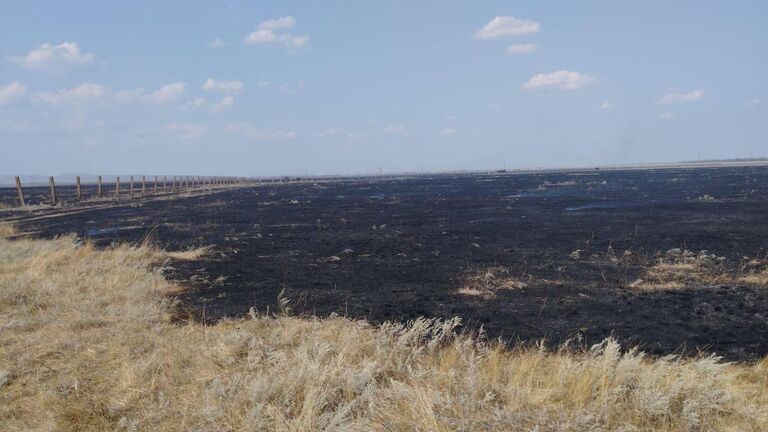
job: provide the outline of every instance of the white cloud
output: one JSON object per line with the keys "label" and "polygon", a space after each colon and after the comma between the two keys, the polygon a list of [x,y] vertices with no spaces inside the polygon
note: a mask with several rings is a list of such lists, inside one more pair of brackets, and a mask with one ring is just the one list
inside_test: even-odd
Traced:
{"label": "white cloud", "polygon": [[256,83],[256,87],[259,88],[265,88],[269,86],[270,84],[270,82],[265,80],[261,80]]}
{"label": "white cloud", "polygon": [[608,110],[612,108],[613,106],[613,104],[607,101],[604,102],[598,106],[598,109],[603,110]]}
{"label": "white cloud", "polygon": [[760,105],[764,102],[760,99],[758,98],[754,98],[752,99],[751,99],[745,103],[745,106],[755,106]]}
{"label": "white cloud", "polygon": [[668,93],[662,96],[657,103],[660,104],[667,104],[686,103],[696,101],[702,98],[704,94],[704,90],[699,89],[686,93],[673,93],[675,92]]}
{"label": "white cloud", "polygon": [[137,100],[144,96],[145,92],[144,88],[138,88],[133,90],[122,90],[115,93],[114,98],[118,102],[124,103],[133,102]]}
{"label": "white cloud", "polygon": [[26,69],[41,70],[55,70],[66,67],[73,66],[79,66],[91,63],[96,58],[92,53],[83,53],[76,42],[65,42],[56,46],[46,42],[37,49],[30,51],[23,57],[12,57],[10,60],[19,66]]}
{"label": "white cloud", "polygon": [[324,130],[315,135],[319,138],[331,137],[340,135],[344,133],[345,132],[343,128],[337,127],[333,127]]}
{"label": "white cloud", "polygon": [[273,31],[269,30],[258,30],[253,32],[246,36],[245,40],[244,40],[246,44],[262,44],[271,43],[276,41],[277,35]]}
{"label": "white cloud", "polygon": [[212,78],[208,78],[208,80],[203,84],[202,89],[206,91],[219,91],[225,93],[237,94],[240,93],[243,87],[243,83],[239,81],[217,81]]}
{"label": "white cloud", "polygon": [[250,124],[243,122],[226,125],[225,131],[229,133],[242,135],[248,138],[260,140],[261,139],[269,139],[288,140],[293,139],[297,136],[296,132],[288,130],[280,130],[260,129],[252,127]]}
{"label": "white cloud", "polygon": [[196,140],[202,138],[206,134],[208,129],[206,125],[198,123],[171,123],[166,125],[166,129],[178,135],[181,139],[188,140]]}
{"label": "white cloud", "polygon": [[201,108],[207,105],[207,103],[206,99],[201,97],[188,102],[182,105],[181,108],[182,110],[187,111],[194,109]]}
{"label": "white cloud", "polygon": [[99,100],[109,92],[109,88],[99,84],[91,84],[87,83],[70,89],[63,89],[56,92],[45,92],[33,94],[32,101],[36,103],[41,103],[53,106],[68,105],[78,105]]}
{"label": "white cloud", "polygon": [[233,106],[234,102],[234,96],[226,96],[211,105],[210,110],[215,113],[221,112],[229,109]]}
{"label": "white cloud", "polygon": [[506,55],[516,55],[533,53],[538,50],[538,46],[534,44],[513,44],[508,47],[506,51]]}
{"label": "white cloud", "polygon": [[546,74],[538,74],[534,76],[526,83],[522,86],[526,90],[551,89],[576,90],[586,88],[596,85],[599,81],[597,77],[566,70],[561,70]]}
{"label": "white cloud", "polygon": [[296,22],[294,18],[290,16],[286,16],[273,20],[268,20],[261,23],[258,27],[259,30],[266,30],[271,31],[278,30],[282,30],[294,27]]}
{"label": "white cloud", "polygon": [[148,97],[149,101],[156,104],[166,104],[174,102],[180,99],[185,92],[186,84],[181,82],[166,84],[150,95]]}
{"label": "white cloud", "polygon": [[482,40],[514,35],[521,35],[525,34],[536,33],[540,31],[540,24],[531,20],[519,19],[512,16],[497,16],[482,28],[475,33],[475,38]]}
{"label": "white cloud", "polygon": [[211,48],[220,48],[226,46],[226,42],[221,38],[220,37],[216,37],[213,41],[206,43],[205,46]]}
{"label": "white cloud", "polygon": [[293,27],[296,22],[294,18],[288,16],[272,20],[268,20],[263,22],[258,26],[257,30],[247,35],[244,40],[245,43],[250,45],[259,44],[277,44],[289,48],[299,48],[306,45],[309,41],[309,35],[297,36],[287,32],[283,33],[279,32]]}
{"label": "white cloud", "polygon": [[445,128],[439,133],[443,136],[453,136],[457,133],[457,129],[453,128]]}
{"label": "white cloud", "polygon": [[401,125],[391,125],[384,128],[384,132],[389,133],[398,133],[403,132],[405,131],[405,127]]}
{"label": "white cloud", "polygon": [[450,115],[444,118],[446,119],[444,120],[449,121],[454,121],[458,120],[458,116],[454,115]]}
{"label": "white cloud", "polygon": [[665,112],[661,114],[659,118],[664,121],[669,121],[675,119],[676,115],[674,112]]}
{"label": "white cloud", "polygon": [[4,86],[0,86],[0,106],[8,104],[15,100],[19,99],[25,95],[27,90],[27,86],[19,81],[14,81]]}

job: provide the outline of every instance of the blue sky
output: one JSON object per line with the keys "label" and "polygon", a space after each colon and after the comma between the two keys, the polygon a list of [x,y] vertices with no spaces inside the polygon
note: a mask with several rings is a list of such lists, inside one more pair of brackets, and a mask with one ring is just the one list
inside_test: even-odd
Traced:
{"label": "blue sky", "polygon": [[633,2],[599,1],[395,1],[383,2],[249,1],[121,1],[28,1],[5,4],[0,22],[0,174],[116,173],[265,175],[573,166],[768,156],[768,3],[761,1],[655,1]]}

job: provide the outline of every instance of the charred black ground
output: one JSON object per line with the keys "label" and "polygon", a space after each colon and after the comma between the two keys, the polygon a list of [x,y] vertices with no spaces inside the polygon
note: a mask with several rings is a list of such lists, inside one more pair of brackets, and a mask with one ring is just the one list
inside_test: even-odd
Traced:
{"label": "charred black ground", "polygon": [[[768,354],[768,290],[744,285],[710,286],[646,293],[627,287],[642,272],[639,263],[671,248],[711,251],[736,265],[746,257],[765,257],[768,240],[768,167],[485,175],[444,175],[401,180],[263,185],[183,198],[147,201],[37,219],[33,211],[17,221],[22,230],[38,231],[45,237],[73,232],[102,244],[118,241],[137,241],[151,232],[158,243],[173,249],[212,245],[212,252],[199,261],[173,263],[168,274],[191,287],[181,297],[186,306],[205,321],[245,314],[252,306],[260,311],[275,310],[281,289],[295,312],[324,316],[333,313],[372,320],[406,320],[421,316],[446,318],[459,315],[471,329],[482,326],[489,337],[528,341],[545,338],[552,344],[575,338],[590,344],[613,334],[623,342],[656,354],[705,350],[733,359],[752,359]],[[493,299],[457,293],[472,272],[499,265],[532,281],[526,288],[498,291]],[[626,252],[638,257],[637,264],[616,263],[606,257]],[[0,190],[0,194],[13,196],[13,190]],[[578,249],[582,259],[570,257]]]}

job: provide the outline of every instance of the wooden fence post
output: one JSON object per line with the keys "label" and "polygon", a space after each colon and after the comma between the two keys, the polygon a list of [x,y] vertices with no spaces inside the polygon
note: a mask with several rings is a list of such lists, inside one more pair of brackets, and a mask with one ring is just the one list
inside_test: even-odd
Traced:
{"label": "wooden fence post", "polygon": [[81,182],[81,180],[80,176],[76,176],[76,191],[77,201],[80,202],[82,201]]}
{"label": "wooden fence post", "polygon": [[163,192],[167,192],[167,176],[163,176]]}
{"label": "wooden fence post", "polygon": [[25,202],[23,191],[20,179],[20,177],[16,175],[15,180],[16,186],[20,203],[20,204],[23,208],[26,205]]}
{"label": "wooden fence post", "polygon": [[129,195],[132,196],[134,195],[134,176],[130,176],[130,178]]}
{"label": "wooden fence post", "polygon": [[142,189],[141,193],[143,196],[146,192],[146,180],[145,176],[142,176]]}
{"label": "wooden fence post", "polygon": [[158,193],[158,180],[157,176],[154,176],[154,184],[153,193],[156,194]]}
{"label": "wooden fence post", "polygon": [[120,178],[118,175],[116,178],[115,193],[115,197],[119,197],[120,189]]}
{"label": "wooden fence post", "polygon": [[177,189],[176,182],[176,176],[173,176],[172,181],[172,192],[176,192],[176,187]]}
{"label": "wooden fence post", "polygon": [[102,177],[100,174],[98,177],[97,194],[100,199],[102,196]]}
{"label": "wooden fence post", "polygon": [[50,190],[50,194],[52,205],[56,205],[57,203],[56,190],[55,188],[54,177],[50,175],[49,180]]}

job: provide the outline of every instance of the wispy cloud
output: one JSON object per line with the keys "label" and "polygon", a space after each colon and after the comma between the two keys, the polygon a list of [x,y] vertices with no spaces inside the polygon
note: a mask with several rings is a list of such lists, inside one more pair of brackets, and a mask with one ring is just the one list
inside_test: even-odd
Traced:
{"label": "wispy cloud", "polygon": [[226,42],[221,38],[220,37],[216,37],[215,39],[205,44],[206,47],[213,48],[220,48],[226,46]]}
{"label": "wispy cloud", "polygon": [[316,134],[316,137],[321,138],[332,137],[341,135],[345,133],[345,130],[339,127],[333,127],[326,129]]}
{"label": "wispy cloud", "polygon": [[606,101],[601,104],[598,107],[599,110],[608,110],[612,108],[613,106],[613,104],[607,101]]}
{"label": "wispy cloud", "polygon": [[517,55],[534,53],[538,50],[538,46],[534,44],[513,44],[508,47],[506,51],[506,55]]}
{"label": "wispy cloud", "polygon": [[676,118],[676,114],[673,112],[665,112],[661,114],[659,118],[664,121],[668,121],[672,120]]}
{"label": "wispy cloud", "polygon": [[538,74],[534,76],[526,83],[522,86],[526,90],[553,89],[572,90],[578,90],[597,85],[600,80],[596,76],[583,74],[577,72],[565,70],[555,71],[556,72]]}
{"label": "wispy cloud", "polygon": [[658,100],[657,104],[670,104],[687,103],[699,100],[704,96],[704,90],[699,89],[686,93],[681,93],[671,92],[664,95]]}
{"label": "wispy cloud", "polygon": [[26,55],[19,57],[11,57],[10,61],[25,69],[38,70],[46,70],[50,71],[62,69],[68,67],[85,65],[93,62],[95,58],[94,54],[81,52],[79,45],[75,42],[64,42],[58,45],[46,43],[34,50],[29,51]]}
{"label": "wispy cloud", "polygon": [[276,19],[264,21],[258,26],[257,30],[247,35],[244,40],[245,43],[251,45],[262,45],[277,44],[289,48],[299,48],[305,46],[309,41],[309,35],[297,36],[287,32],[280,32],[295,27],[296,21],[292,16],[287,16]]}
{"label": "wispy cloud", "polygon": [[452,136],[456,135],[457,131],[457,129],[455,128],[449,127],[451,128],[445,128],[439,133],[443,136]]}
{"label": "wispy cloud", "polygon": [[234,104],[235,100],[233,96],[226,96],[221,99],[211,104],[210,111],[216,113],[222,112],[227,110],[231,108]]}
{"label": "wispy cloud", "polygon": [[206,82],[203,84],[202,89],[206,91],[216,91],[233,94],[238,94],[242,91],[243,87],[243,83],[239,81],[218,81],[212,78],[208,78]]}
{"label": "wispy cloud", "polygon": [[178,101],[184,94],[186,89],[186,84],[181,82],[175,82],[163,86],[159,89],[147,97],[149,101],[156,104],[166,104]]}
{"label": "wispy cloud", "polygon": [[263,139],[290,140],[296,138],[297,134],[296,132],[289,130],[282,130],[262,129],[256,128],[245,122],[238,123],[233,123],[226,126],[225,131],[234,134],[238,134],[251,139],[259,140]]}
{"label": "wispy cloud", "polygon": [[34,94],[32,97],[34,103],[46,104],[50,106],[79,105],[99,100],[110,92],[109,88],[100,84],[87,83],[70,89],[64,89],[53,92],[42,92]]}
{"label": "wispy cloud", "polygon": [[751,107],[749,106],[755,106],[763,104],[763,102],[761,99],[757,98],[755,98],[748,100],[745,104],[745,106]]}
{"label": "wispy cloud", "polygon": [[384,128],[384,132],[389,133],[398,133],[403,132],[405,131],[405,127],[401,125],[389,125]]}
{"label": "wispy cloud", "polygon": [[27,86],[19,81],[14,81],[4,86],[0,86],[0,106],[9,104],[14,101],[19,99],[25,95],[27,90]]}
{"label": "wispy cloud", "polygon": [[528,19],[519,19],[512,16],[497,16],[483,27],[475,32],[475,38],[483,40],[516,35],[535,33],[539,32],[541,28],[539,23]]}

